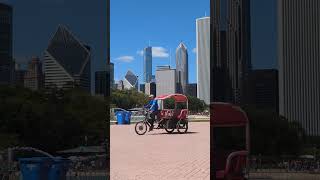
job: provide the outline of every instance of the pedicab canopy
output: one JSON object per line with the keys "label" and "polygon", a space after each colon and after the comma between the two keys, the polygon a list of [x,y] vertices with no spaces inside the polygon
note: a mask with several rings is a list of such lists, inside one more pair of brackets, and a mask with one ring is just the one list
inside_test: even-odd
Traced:
{"label": "pedicab canopy", "polygon": [[174,102],[188,102],[188,100],[186,96],[182,94],[171,94],[167,95],[164,95],[158,96],[154,99],[159,100],[163,100],[167,99],[172,98],[176,101]]}
{"label": "pedicab canopy", "polygon": [[210,105],[211,113],[211,125],[216,126],[246,126],[248,123],[248,119],[246,113],[239,107],[229,103],[225,103],[215,102]]}

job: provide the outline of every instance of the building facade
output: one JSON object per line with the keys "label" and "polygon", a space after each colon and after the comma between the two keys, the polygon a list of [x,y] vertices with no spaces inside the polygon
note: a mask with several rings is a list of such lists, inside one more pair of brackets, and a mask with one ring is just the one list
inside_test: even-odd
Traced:
{"label": "building facade", "polygon": [[11,6],[1,3],[0,4],[0,85],[7,85],[13,83],[14,79],[14,69],[13,57],[12,55],[13,51],[12,26],[13,28],[12,20],[12,16],[13,10]]}
{"label": "building facade", "polygon": [[60,25],[57,30],[50,42],[48,47],[45,52],[44,59],[45,86],[47,88],[51,88],[68,89],[78,87],[87,91],[91,93],[91,51],[90,47],[86,45],[81,42],[64,26]]}
{"label": "building facade", "polygon": [[152,47],[148,46],[149,47],[144,48],[143,55],[143,77],[144,83],[147,83],[151,82],[152,78]]}
{"label": "building facade", "polygon": [[126,74],[124,79],[123,81],[124,89],[134,89],[138,90],[139,86],[138,80],[138,76],[136,76],[133,72],[129,70]]}
{"label": "building facade", "polygon": [[95,73],[95,95],[106,95],[107,91],[107,88],[110,88],[108,87],[107,86],[108,72],[106,71],[98,71],[96,72]]}
{"label": "building facade", "polygon": [[278,112],[278,103],[279,105],[278,96],[278,91],[279,93],[278,84],[278,70],[274,69],[260,69],[258,70],[252,70],[250,74],[250,87],[251,85],[250,94],[250,101],[255,107],[263,109],[267,109],[271,110],[275,112]]}
{"label": "building facade", "polygon": [[156,83],[152,82],[153,83],[146,83],[145,86],[145,94],[149,95],[153,95],[156,96],[157,95],[156,92]]}
{"label": "building facade", "polygon": [[188,84],[187,87],[187,95],[195,97],[197,97],[197,84],[195,83],[190,83],[192,84]]}
{"label": "building facade", "polygon": [[212,0],[213,12],[211,15],[212,19],[212,54],[211,75],[212,79],[211,83],[212,83],[211,91],[212,101],[228,102],[236,104],[245,104],[249,103],[250,96],[249,91],[249,75],[251,68],[251,36],[250,27],[251,29],[250,20],[250,0]]}
{"label": "building facade", "polygon": [[210,104],[210,17],[204,17],[196,20],[196,44],[197,52],[196,56],[197,62],[197,97],[202,100],[204,100],[206,104]]}
{"label": "building facade", "polygon": [[107,67],[109,71],[110,79],[109,77],[110,81],[110,87],[108,88],[114,88],[115,87],[114,74],[114,63],[109,63],[111,64],[107,65],[109,67]]}
{"label": "building facade", "polygon": [[181,92],[178,93],[186,94],[187,92],[187,86],[189,81],[188,78],[188,52],[186,46],[181,42],[177,48],[176,51],[176,63],[177,81],[179,87],[180,85],[179,89],[181,89]]}
{"label": "building facade", "polygon": [[124,84],[123,80],[119,80],[117,84],[117,89],[120,90],[124,90]]}
{"label": "building facade", "polygon": [[28,88],[32,90],[38,90],[42,88],[43,86],[44,81],[42,69],[42,64],[39,58],[34,56],[28,64],[27,72],[25,73],[24,80],[24,87]]}
{"label": "building facade", "polygon": [[307,135],[316,136],[320,136],[320,113],[319,109],[320,99],[320,48],[319,44],[320,36],[320,18],[319,14],[320,10],[320,2],[317,0],[278,0],[278,44],[279,52],[278,50],[279,82],[279,113],[284,116],[290,121],[299,122],[305,130]]}
{"label": "building facade", "polygon": [[22,87],[24,87],[24,77],[27,71],[27,70],[21,68],[21,65],[17,63],[15,63],[15,72],[14,70],[15,74],[14,77],[15,85]]}
{"label": "building facade", "polygon": [[156,71],[156,96],[158,96],[168,94],[172,94],[176,93],[177,88],[176,83],[177,85],[176,71],[175,69],[171,69],[170,66],[159,66]]}

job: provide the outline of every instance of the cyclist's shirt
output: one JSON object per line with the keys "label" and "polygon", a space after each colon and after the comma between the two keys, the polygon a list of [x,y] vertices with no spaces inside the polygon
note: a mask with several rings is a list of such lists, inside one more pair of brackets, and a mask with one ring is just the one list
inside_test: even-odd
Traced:
{"label": "cyclist's shirt", "polygon": [[158,105],[157,100],[153,100],[152,103],[152,104],[150,108],[150,109],[152,112],[157,111],[158,111]]}
{"label": "cyclist's shirt", "polygon": [[153,100],[150,100],[147,105],[143,106],[146,108],[150,108],[152,106]]}

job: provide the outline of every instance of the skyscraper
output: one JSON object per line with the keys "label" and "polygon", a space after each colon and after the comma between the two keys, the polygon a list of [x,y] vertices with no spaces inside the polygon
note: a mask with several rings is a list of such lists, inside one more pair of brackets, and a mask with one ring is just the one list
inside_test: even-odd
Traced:
{"label": "skyscraper", "polygon": [[149,47],[144,48],[143,55],[143,77],[144,83],[148,83],[151,82],[152,78],[152,47],[148,46]]}
{"label": "skyscraper", "polygon": [[278,103],[279,105],[278,96],[278,71],[275,69],[259,69],[257,70],[252,70],[250,74],[250,84],[251,88],[250,93],[250,102],[257,108],[267,109],[272,110],[275,112],[278,112]]}
{"label": "skyscraper", "polygon": [[181,42],[177,48],[176,51],[176,66],[177,78],[177,82],[180,87],[179,89],[183,90],[179,93],[185,94],[187,93],[188,77],[188,54],[186,46]]}
{"label": "skyscraper", "polygon": [[115,85],[114,78],[114,63],[110,63],[108,66],[107,64],[110,76],[110,87],[108,88],[114,88],[114,83]]}
{"label": "skyscraper", "polygon": [[95,94],[98,95],[106,95],[107,89],[108,88],[107,85],[107,81],[108,77],[107,79],[108,74],[107,71],[98,71],[96,72],[95,73]]}
{"label": "skyscraper", "polygon": [[41,63],[39,58],[34,56],[28,64],[28,68],[26,73],[24,77],[24,87],[28,88],[32,90],[39,90],[43,85],[43,78],[42,67],[42,63]]}
{"label": "skyscraper", "polygon": [[316,136],[320,136],[320,113],[319,109],[320,99],[320,48],[319,44],[320,36],[320,4],[319,0],[278,0],[278,33],[278,46],[279,50],[278,54],[279,74],[279,113],[289,119],[289,121],[294,121],[299,122],[306,131],[307,135]]}
{"label": "skyscraper", "polygon": [[81,42],[64,26],[60,25],[57,30],[53,37],[50,41],[49,45],[45,53],[44,61],[45,83],[46,88],[56,87],[58,88],[67,89],[75,87],[79,87],[89,92],[91,91],[91,70],[90,66],[91,60],[91,52],[90,47],[86,45]]}
{"label": "skyscraper", "polygon": [[212,0],[213,9],[212,20],[212,57],[211,70],[212,84],[211,91],[212,101],[217,101],[230,102],[236,104],[247,104],[249,100],[249,75],[251,68],[251,62],[250,13],[250,0]]}
{"label": "skyscraper", "polygon": [[12,55],[12,45],[13,47],[12,38],[12,11],[13,11],[11,6],[1,3],[0,4],[0,85],[3,84],[7,84],[7,85],[12,83],[14,79],[14,65]]}
{"label": "skyscraper", "polygon": [[210,17],[204,17],[196,20],[196,41],[197,55],[196,53],[197,61],[197,97],[202,100],[204,100],[206,104],[210,104]]}
{"label": "skyscraper", "polygon": [[138,90],[139,85],[138,82],[138,76],[136,76],[133,72],[129,70],[126,74],[124,79],[123,81],[124,89],[134,89]]}

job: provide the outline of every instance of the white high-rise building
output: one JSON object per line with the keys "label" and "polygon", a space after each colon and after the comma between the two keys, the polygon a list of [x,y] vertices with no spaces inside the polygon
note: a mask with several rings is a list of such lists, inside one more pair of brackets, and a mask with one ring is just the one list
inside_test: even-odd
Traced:
{"label": "white high-rise building", "polygon": [[320,47],[319,43],[320,37],[320,0],[278,0],[278,26],[279,37],[278,35],[279,61],[279,113],[284,116],[290,121],[295,121],[300,123],[304,129],[307,135],[316,136],[320,136],[320,113],[319,109],[320,101]]}
{"label": "white high-rise building", "polygon": [[196,21],[196,41],[197,55],[196,53],[197,61],[197,97],[202,100],[204,100],[206,104],[210,104],[210,17],[204,17],[202,18],[198,18]]}
{"label": "white high-rise building", "polygon": [[176,75],[176,69],[171,69],[170,66],[159,66],[156,71],[156,94],[157,96],[176,93],[176,86],[177,82]]}

